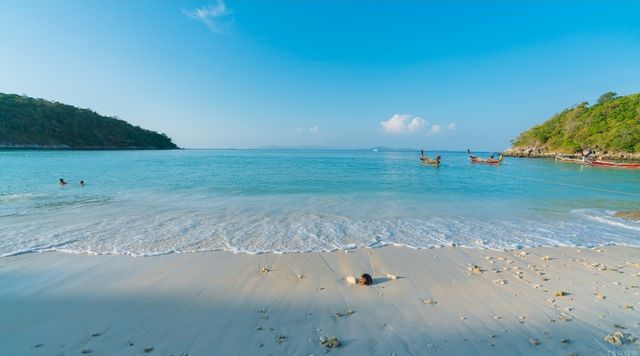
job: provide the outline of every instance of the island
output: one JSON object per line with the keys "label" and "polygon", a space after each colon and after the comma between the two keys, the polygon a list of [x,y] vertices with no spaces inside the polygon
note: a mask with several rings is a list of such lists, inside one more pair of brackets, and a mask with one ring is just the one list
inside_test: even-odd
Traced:
{"label": "island", "polygon": [[166,135],[132,125],[125,121],[114,117],[106,117],[88,109],[83,109],[57,102],[21,95],[0,93],[0,148],[43,149],[178,149],[177,145]]}
{"label": "island", "polygon": [[575,155],[586,149],[592,150],[595,156],[602,159],[623,160],[640,160],[640,94],[620,96],[613,92],[608,92],[601,95],[594,105],[584,102],[562,111],[541,124],[521,133],[512,143],[511,147],[503,152],[505,156],[541,158],[550,158],[558,154]]}

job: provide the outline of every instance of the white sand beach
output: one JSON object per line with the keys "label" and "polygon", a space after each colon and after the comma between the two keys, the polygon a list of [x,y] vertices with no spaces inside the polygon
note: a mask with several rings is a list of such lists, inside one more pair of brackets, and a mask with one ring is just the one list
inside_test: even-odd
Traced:
{"label": "white sand beach", "polygon": [[[390,246],[382,248],[316,253],[246,255],[221,252],[178,254],[140,258],[111,255],[79,255],[51,252],[0,258],[0,353],[8,355],[71,355],[86,354],[109,355],[248,355],[253,354],[300,355],[332,353],[355,355],[462,354],[484,355],[549,354],[569,355],[616,354],[627,355],[640,353],[640,345],[634,338],[640,335],[640,249],[621,246],[594,248],[551,247],[502,252],[454,247],[418,250]],[[344,278],[367,272],[375,278],[372,287],[348,284]],[[340,346],[329,348],[320,341],[335,336]]]}

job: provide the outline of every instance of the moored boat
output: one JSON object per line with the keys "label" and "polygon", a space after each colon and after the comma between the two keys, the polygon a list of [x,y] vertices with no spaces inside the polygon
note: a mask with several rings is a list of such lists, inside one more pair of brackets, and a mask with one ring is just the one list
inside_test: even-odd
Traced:
{"label": "moored boat", "polygon": [[420,164],[424,166],[439,167],[441,158],[442,157],[438,156],[434,159],[429,159],[428,157],[424,156],[425,157],[420,157]]}
{"label": "moored boat", "polygon": [[575,158],[570,156],[562,155],[556,155],[555,157],[556,161],[558,161],[568,163],[584,164],[584,158]]}
{"label": "moored boat", "polygon": [[633,163],[631,162],[627,163],[621,162],[605,161],[593,160],[586,158],[584,160],[584,164],[591,166],[598,167],[612,168],[633,169],[640,169],[640,163]]}
{"label": "moored boat", "polygon": [[427,166],[438,167],[439,167],[441,158],[440,154],[433,159],[430,159],[429,157],[424,154],[424,150],[420,150],[420,155],[419,157],[421,165]]}
{"label": "moored boat", "polygon": [[490,158],[482,158],[472,155],[470,150],[468,148],[468,156],[471,163],[475,164],[479,164],[492,165],[496,166],[500,165],[503,159],[503,155],[501,153],[498,159],[494,159],[492,155]]}

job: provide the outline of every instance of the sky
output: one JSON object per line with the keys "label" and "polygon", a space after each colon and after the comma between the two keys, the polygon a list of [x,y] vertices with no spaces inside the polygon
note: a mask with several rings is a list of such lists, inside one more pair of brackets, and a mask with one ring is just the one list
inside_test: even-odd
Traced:
{"label": "sky", "polygon": [[622,94],[640,93],[640,1],[475,0],[471,1],[347,0],[234,1],[70,0],[0,0],[0,92],[30,95],[90,109],[169,135],[182,148],[252,148],[272,145],[359,148],[379,146],[451,150],[503,150],[518,133],[551,117],[555,113],[584,101],[595,102],[599,95],[610,90]]}

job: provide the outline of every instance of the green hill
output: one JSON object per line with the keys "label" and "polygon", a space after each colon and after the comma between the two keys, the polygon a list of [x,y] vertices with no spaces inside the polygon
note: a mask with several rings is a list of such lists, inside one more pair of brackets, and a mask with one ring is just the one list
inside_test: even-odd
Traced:
{"label": "green hill", "polygon": [[73,106],[46,100],[11,94],[0,94],[0,147],[57,148],[82,149],[173,149],[178,148],[166,135],[138,127],[116,118],[103,116],[87,109],[81,109]]}
{"label": "green hill", "polygon": [[574,153],[587,148],[600,152],[613,153],[640,153],[640,94],[621,96],[610,92],[602,95],[596,104],[589,106],[586,101],[555,115],[547,121],[520,134],[512,143],[511,153],[522,152],[526,149],[530,152],[533,150],[541,155],[545,153]]}

